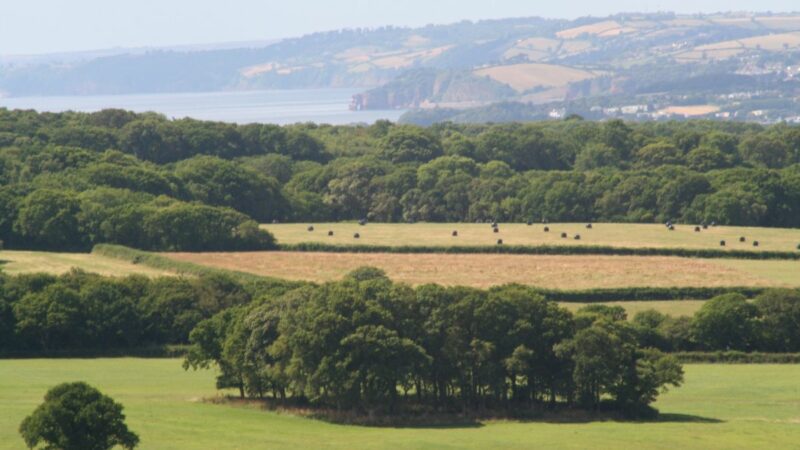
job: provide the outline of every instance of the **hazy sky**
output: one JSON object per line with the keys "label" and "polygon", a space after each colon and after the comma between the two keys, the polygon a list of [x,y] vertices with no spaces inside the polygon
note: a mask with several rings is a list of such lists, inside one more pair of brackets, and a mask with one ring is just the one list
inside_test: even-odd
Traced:
{"label": "hazy sky", "polygon": [[571,18],[589,15],[601,16],[623,11],[643,11],[710,12],[736,10],[785,11],[800,10],[800,2],[796,0],[580,0],[573,1],[529,0],[220,0],[0,0],[0,54],[28,54],[123,47],[156,46],[254,40],[302,35],[310,32],[351,27],[370,27],[382,25],[423,25],[431,23],[447,23],[465,19],[480,19],[525,16],[535,16]]}

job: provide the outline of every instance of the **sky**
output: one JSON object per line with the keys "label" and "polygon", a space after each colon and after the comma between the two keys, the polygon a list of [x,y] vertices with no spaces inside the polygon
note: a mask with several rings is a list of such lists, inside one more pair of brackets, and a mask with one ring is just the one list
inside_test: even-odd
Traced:
{"label": "sky", "polygon": [[21,55],[131,47],[151,47],[260,40],[298,36],[312,32],[357,27],[373,27],[386,25],[415,26],[470,20],[530,16],[557,18],[573,18],[591,15],[603,16],[619,12],[640,11],[644,12],[673,11],[681,13],[758,10],[775,12],[800,10],[800,2],[796,0],[580,0],[573,1],[531,0],[204,0],[0,0],[0,55]]}

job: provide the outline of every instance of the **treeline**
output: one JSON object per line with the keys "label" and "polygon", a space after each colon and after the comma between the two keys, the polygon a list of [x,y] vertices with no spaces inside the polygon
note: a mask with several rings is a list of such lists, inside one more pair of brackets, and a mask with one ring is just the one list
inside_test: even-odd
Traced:
{"label": "treeline", "polygon": [[188,343],[189,332],[200,322],[227,308],[251,303],[253,299],[269,294],[276,295],[297,287],[299,283],[262,282],[244,283],[223,275],[208,275],[196,278],[165,277],[152,279],[141,276],[118,278],[104,277],[79,271],[73,271],[61,276],[42,274],[0,276],[0,354],[8,357],[76,352],[87,355],[102,354],[111,351],[127,354],[137,354],[141,349]]}
{"label": "treeline", "polygon": [[683,222],[792,227],[800,223],[800,128],[786,125],[763,127],[752,124],[698,122],[630,124],[619,121],[600,123],[573,119],[557,122],[498,125],[438,125],[426,129],[380,122],[371,126],[275,125],[239,125],[189,120],[169,120],[159,115],[110,110],[94,113],[42,113],[0,110],[0,237],[8,246],[51,249],[86,248],[95,243],[116,243],[151,249],[182,250],[270,248],[273,239],[255,226],[258,221],[326,221],[367,218],[377,221],[521,221],[547,219],[553,221]]}
{"label": "treeline", "polygon": [[392,283],[379,269],[363,268],[350,273],[343,281],[299,289],[277,298],[227,310],[199,324],[190,335],[192,346],[185,361],[185,368],[206,368],[215,363],[220,369],[216,387],[238,389],[241,396],[264,397],[344,411],[394,414],[411,405],[432,411],[515,410],[566,405],[593,410],[604,407],[633,416],[652,415],[650,405],[667,385],[680,386],[684,372],[675,358],[640,345],[634,325],[601,314],[575,316],[526,287],[508,286],[487,291],[431,285],[416,288]]}

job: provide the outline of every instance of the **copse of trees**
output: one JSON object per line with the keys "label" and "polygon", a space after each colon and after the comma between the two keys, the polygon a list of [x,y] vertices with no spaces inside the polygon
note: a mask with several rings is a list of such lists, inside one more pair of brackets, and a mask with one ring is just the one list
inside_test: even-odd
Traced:
{"label": "copse of trees", "polygon": [[197,324],[219,312],[238,305],[246,305],[267,292],[282,292],[296,287],[296,283],[261,285],[244,284],[224,275],[211,275],[189,279],[170,277],[151,279],[139,276],[120,278],[104,277],[79,271],[73,271],[61,276],[41,274],[10,276],[0,276],[0,353],[12,356],[58,353],[102,354],[109,351],[135,351],[152,347],[174,344],[186,344],[191,331]]}
{"label": "copse of trees", "polygon": [[379,270],[365,267],[350,274],[343,281],[299,289],[272,300],[226,310],[199,324],[191,333],[192,348],[185,361],[185,368],[206,368],[215,363],[220,369],[217,387],[239,389],[240,395],[310,403],[316,406],[375,413],[394,413],[411,404],[440,411],[511,410],[568,405],[595,410],[604,406],[637,416],[653,414],[649,406],[665,386],[679,386],[683,378],[682,368],[673,357],[640,346],[634,325],[598,314],[594,320],[577,320],[570,312],[546,300],[527,287],[511,285],[486,291],[430,285],[415,288],[393,283]]}
{"label": "copse of trees", "polygon": [[[499,220],[521,222],[545,218],[552,221],[701,222],[736,225],[796,227],[800,222],[800,127],[698,121],[663,123],[588,122],[576,119],[528,124],[476,125],[442,124],[427,128],[379,122],[371,126],[225,124],[109,110],[93,113],[43,113],[0,110],[0,237],[9,247],[63,249],[85,248],[96,243],[116,243],[157,250],[268,249],[271,238],[256,228],[254,222],[355,220],[365,218],[386,222]],[[198,221],[196,245],[187,248],[181,231],[158,229],[166,221],[178,224]]]}

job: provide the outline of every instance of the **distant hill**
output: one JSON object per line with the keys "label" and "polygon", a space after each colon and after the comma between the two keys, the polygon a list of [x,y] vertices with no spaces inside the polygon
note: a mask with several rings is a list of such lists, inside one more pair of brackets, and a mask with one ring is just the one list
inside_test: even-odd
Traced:
{"label": "distant hill", "polygon": [[685,16],[661,12],[657,14],[624,14],[603,18],[584,18],[572,21],[535,18],[493,20],[411,28],[356,29],[319,33],[259,46],[152,50],[30,63],[0,62],[0,91],[10,96],[114,94],[345,87],[366,89],[352,100],[352,109],[415,109],[404,120],[423,124],[435,120],[524,120],[534,118],[559,118],[573,113],[592,118],[617,117],[646,120],[691,117],[764,121],[800,121],[800,107],[795,99],[800,97],[800,14],[770,14],[748,13]]}

